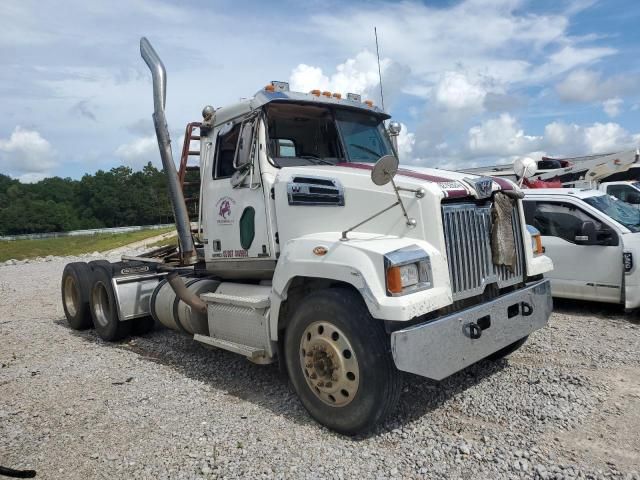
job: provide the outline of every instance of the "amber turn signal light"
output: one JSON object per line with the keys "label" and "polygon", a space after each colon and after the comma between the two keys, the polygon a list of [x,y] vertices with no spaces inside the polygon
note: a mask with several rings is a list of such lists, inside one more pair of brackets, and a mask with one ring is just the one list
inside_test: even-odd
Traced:
{"label": "amber turn signal light", "polygon": [[391,293],[397,294],[402,292],[402,284],[400,267],[391,267],[387,269],[386,277],[387,275],[387,290]]}

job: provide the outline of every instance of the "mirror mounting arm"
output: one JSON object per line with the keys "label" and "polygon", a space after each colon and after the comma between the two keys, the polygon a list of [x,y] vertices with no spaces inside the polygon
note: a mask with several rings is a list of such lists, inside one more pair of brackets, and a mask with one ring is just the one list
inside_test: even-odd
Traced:
{"label": "mirror mounting arm", "polygon": [[411,227],[415,227],[417,225],[417,221],[414,219],[409,217],[403,202],[399,194],[399,190],[394,181],[391,177],[390,181],[393,187],[395,194],[397,198],[397,202],[401,207],[404,217],[405,217],[407,226]]}
{"label": "mirror mounting arm", "polygon": [[397,200],[396,202],[380,211],[371,216],[354,226],[342,232],[341,241],[345,241],[349,240],[347,233],[354,230],[359,227],[370,221],[389,210],[397,206],[399,203]]}

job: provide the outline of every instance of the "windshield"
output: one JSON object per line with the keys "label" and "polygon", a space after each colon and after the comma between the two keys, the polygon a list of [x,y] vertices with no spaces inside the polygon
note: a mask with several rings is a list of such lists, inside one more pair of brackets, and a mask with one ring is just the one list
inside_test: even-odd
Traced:
{"label": "windshield", "polygon": [[376,162],[381,156],[392,154],[392,148],[381,117],[364,112],[352,111],[320,105],[308,105],[288,103],[271,103],[266,109],[267,126],[270,158],[277,167],[283,167],[316,164],[328,164],[333,165],[343,162]]}
{"label": "windshield", "polygon": [[623,225],[633,232],[640,232],[640,211],[626,203],[608,195],[602,195],[585,198],[584,201],[595,208],[608,216],[617,222]]}
{"label": "windshield", "polygon": [[376,162],[380,157],[393,153],[388,137],[385,132],[383,122],[377,117],[355,113],[348,111],[336,111],[336,122],[344,144],[347,151],[349,160],[353,162]]}

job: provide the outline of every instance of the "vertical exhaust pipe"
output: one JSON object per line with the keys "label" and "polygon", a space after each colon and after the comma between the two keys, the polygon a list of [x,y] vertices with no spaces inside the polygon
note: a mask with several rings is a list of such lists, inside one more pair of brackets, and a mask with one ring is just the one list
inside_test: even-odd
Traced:
{"label": "vertical exhaust pipe", "polygon": [[147,39],[143,36],[140,41],[140,54],[151,71],[153,83],[154,112],[153,117],[163,168],[166,176],[178,235],[181,265],[191,265],[197,263],[197,256],[191,232],[191,226],[185,201],[178,177],[172,154],[170,137],[165,116],[166,90],[166,70],[160,58]]}

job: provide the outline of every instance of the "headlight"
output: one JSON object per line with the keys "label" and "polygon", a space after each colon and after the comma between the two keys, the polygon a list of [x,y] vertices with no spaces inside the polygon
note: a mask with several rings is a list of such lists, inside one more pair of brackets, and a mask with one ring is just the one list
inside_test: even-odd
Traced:
{"label": "headlight", "polygon": [[387,294],[393,296],[398,296],[430,288],[432,287],[432,276],[430,260],[428,254],[417,246],[413,245],[408,247],[391,252],[385,255],[385,272],[386,278]]}
{"label": "headlight", "polygon": [[539,230],[531,225],[527,225],[527,229],[531,237],[531,246],[534,256],[542,255],[546,251],[542,243],[541,234]]}

